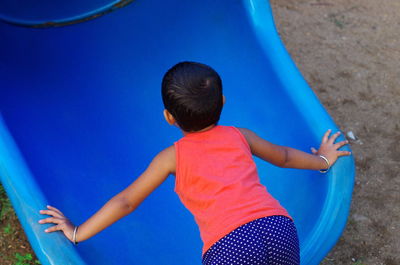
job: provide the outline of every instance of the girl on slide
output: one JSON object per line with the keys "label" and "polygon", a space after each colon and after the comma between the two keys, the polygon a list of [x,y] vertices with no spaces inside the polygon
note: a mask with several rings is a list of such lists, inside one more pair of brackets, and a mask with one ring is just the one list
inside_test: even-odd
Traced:
{"label": "girl on slide", "polygon": [[194,216],[204,245],[202,260],[204,265],[215,264],[300,264],[299,245],[296,228],[290,214],[268,192],[266,188],[260,183],[253,155],[277,166],[282,167],[327,171],[340,156],[347,156],[351,152],[338,150],[348,141],[335,142],[340,133],[331,134],[330,130],[326,131],[318,150],[313,148],[310,154],[288,147],[276,145],[260,137],[249,129],[218,125],[220,116],[225,99],[222,93],[222,83],[218,74],[209,66],[193,62],[181,62],[169,69],[162,80],[162,97],[165,108],[164,116],[169,125],[175,125],[184,133],[182,138],[156,155],[146,170],[129,186],[111,199],[96,213],[81,225],[76,226],[59,210],[51,206],[39,213],[51,216],[39,221],[40,224],[51,223],[57,224],[44,231],[52,232],[61,230],[69,240],[76,244],[93,236],[136,209],[144,199],[156,189],[170,175],[174,175],[176,183],[175,190],[182,202]]}

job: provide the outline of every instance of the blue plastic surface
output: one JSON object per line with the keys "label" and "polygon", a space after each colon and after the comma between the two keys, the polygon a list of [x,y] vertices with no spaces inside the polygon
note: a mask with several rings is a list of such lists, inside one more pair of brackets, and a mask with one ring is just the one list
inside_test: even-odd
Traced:
{"label": "blue plastic surface", "polygon": [[[170,264],[171,259],[180,264],[201,264],[201,242],[197,228],[191,215],[181,204],[174,190],[174,177],[170,178],[133,213],[99,234],[75,247],[59,233],[47,234],[43,232],[46,226],[38,226],[39,210],[50,204],[59,208],[78,225],[89,217],[109,199],[128,185],[144,170],[154,155],[181,137],[179,130],[168,125],[163,119],[160,85],[163,74],[172,65],[183,60],[199,61],[210,65],[220,73],[224,84],[224,93],[227,99],[220,124],[247,127],[273,142],[309,151],[310,146],[318,146],[323,133],[330,128],[337,131],[336,126],[306,83],[286,52],[277,34],[268,2],[260,0],[226,1],[190,1],[172,0],[164,1],[146,0],[133,3],[124,8],[95,20],[66,27],[43,29],[24,28],[0,22],[0,113],[0,177],[32,245],[42,264],[94,264],[98,265],[127,264]],[[281,169],[257,160],[261,180],[289,211],[297,225],[300,239],[302,264],[318,264],[334,245],[341,234],[348,216],[355,171],[353,157],[340,158],[328,174],[305,170]]]}
{"label": "blue plastic surface", "polygon": [[38,1],[26,0],[2,0],[0,3],[0,20],[9,23],[26,26],[35,27],[45,27],[54,26],[71,23],[98,16],[99,15],[110,12],[132,2],[134,0],[87,0],[83,1],[79,0],[42,0]]}

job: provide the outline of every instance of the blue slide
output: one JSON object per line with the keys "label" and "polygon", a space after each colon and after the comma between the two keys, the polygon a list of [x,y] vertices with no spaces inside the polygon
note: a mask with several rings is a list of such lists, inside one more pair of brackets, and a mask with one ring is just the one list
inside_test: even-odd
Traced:
{"label": "blue slide", "polygon": [[[43,231],[47,226],[36,223],[41,217],[38,212],[48,204],[58,207],[76,224],[80,224],[94,213],[110,198],[135,180],[157,153],[181,137],[179,130],[164,122],[160,86],[162,77],[166,70],[177,62],[186,60],[203,62],[215,68],[221,75],[227,100],[222,115],[221,124],[250,128],[272,142],[309,151],[311,146],[317,147],[324,132],[328,129],[338,129],[292,62],[277,33],[268,1],[262,0],[168,0],[164,1],[150,0],[122,1],[93,0],[81,1],[46,0],[38,8],[36,0],[5,0],[0,5],[0,164],[0,179],[9,196],[31,244],[42,264],[72,264],[107,265],[136,264],[143,265],[200,264],[202,244],[193,217],[181,204],[174,190],[173,175],[133,213],[92,238],[74,247],[60,232],[47,234]],[[256,159],[261,180],[289,211],[297,225],[300,239],[302,264],[318,264],[335,244],[343,231],[349,212],[355,172],[353,157],[343,157],[325,174],[313,171],[278,168]]]}

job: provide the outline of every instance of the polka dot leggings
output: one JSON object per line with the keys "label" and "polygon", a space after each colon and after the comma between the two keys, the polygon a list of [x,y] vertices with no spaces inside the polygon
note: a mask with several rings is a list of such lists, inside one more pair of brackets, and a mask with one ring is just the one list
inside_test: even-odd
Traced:
{"label": "polka dot leggings", "polygon": [[236,229],[218,241],[203,255],[203,265],[243,265],[247,264],[252,265],[300,265],[299,249],[299,245],[296,228],[292,220],[284,216],[268,216],[270,217],[261,218],[248,223]]}

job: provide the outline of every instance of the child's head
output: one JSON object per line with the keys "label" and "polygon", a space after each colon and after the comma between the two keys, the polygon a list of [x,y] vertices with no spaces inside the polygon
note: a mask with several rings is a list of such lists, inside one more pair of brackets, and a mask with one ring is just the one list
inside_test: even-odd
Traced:
{"label": "child's head", "polygon": [[190,132],[201,130],[211,125],[216,124],[219,120],[223,105],[222,82],[217,72],[210,67],[201,63],[189,62],[182,62],[177,64],[167,71],[162,81],[162,97],[165,109],[172,115],[178,125],[183,131]]}

